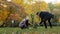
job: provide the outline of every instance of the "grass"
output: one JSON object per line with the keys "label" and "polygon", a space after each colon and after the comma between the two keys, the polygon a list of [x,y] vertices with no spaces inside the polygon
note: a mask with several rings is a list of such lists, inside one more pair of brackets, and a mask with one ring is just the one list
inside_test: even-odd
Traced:
{"label": "grass", "polygon": [[9,28],[11,27],[0,28],[0,34],[60,34],[60,27],[58,26],[55,27],[55,26],[51,29],[49,26],[46,30],[44,27],[39,27],[36,29],[32,28],[28,29],[23,29],[23,30],[19,28]]}

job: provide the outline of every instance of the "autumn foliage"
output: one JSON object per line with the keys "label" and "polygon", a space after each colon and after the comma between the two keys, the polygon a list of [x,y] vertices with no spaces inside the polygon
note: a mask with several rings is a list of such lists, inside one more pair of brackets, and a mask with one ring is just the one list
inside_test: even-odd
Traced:
{"label": "autumn foliage", "polygon": [[[40,18],[36,15],[36,12],[41,11],[47,11],[45,10],[50,11],[50,8],[48,7],[52,7],[48,5],[50,4],[47,4],[47,3],[43,1],[38,1],[40,2],[29,0],[26,2],[23,0],[12,0],[11,2],[5,1],[7,0],[3,0],[1,1],[0,2],[1,2],[0,5],[1,3],[0,8],[0,24],[1,26],[4,22],[9,23],[5,21],[10,21],[9,24],[11,23],[11,20],[20,21],[26,17],[27,16],[29,16],[30,19],[29,22],[32,22],[32,17],[31,16],[33,15],[34,20],[33,18],[34,23],[37,23],[35,22],[39,23],[40,22]],[[56,7],[54,4],[55,8],[58,8],[58,9],[52,9],[54,10],[50,12],[55,13],[57,13],[55,15],[59,13],[60,12],[55,12],[58,11],[60,11],[60,10],[58,10],[59,8],[60,4],[56,4]],[[60,21],[60,19],[57,20]],[[33,4],[33,2],[34,2],[34,3]]]}

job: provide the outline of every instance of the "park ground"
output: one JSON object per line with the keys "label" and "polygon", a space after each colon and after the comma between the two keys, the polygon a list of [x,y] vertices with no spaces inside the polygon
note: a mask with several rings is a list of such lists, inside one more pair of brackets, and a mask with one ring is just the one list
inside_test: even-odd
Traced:
{"label": "park ground", "polygon": [[49,25],[47,29],[44,28],[44,25],[43,27],[41,26],[36,29],[31,27],[28,29],[21,29],[17,27],[13,28],[14,27],[8,27],[0,28],[0,34],[60,34],[60,26],[55,26],[52,28],[49,27]]}

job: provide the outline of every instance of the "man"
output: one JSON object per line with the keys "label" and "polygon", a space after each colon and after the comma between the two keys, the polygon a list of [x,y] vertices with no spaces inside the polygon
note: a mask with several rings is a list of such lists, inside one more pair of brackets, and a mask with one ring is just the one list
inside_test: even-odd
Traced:
{"label": "man", "polygon": [[46,21],[48,21],[51,29],[52,27],[52,25],[50,21],[52,17],[53,19],[54,15],[48,12],[37,12],[37,14],[41,19],[40,25],[41,24],[44,22],[44,25],[46,29],[47,27]]}

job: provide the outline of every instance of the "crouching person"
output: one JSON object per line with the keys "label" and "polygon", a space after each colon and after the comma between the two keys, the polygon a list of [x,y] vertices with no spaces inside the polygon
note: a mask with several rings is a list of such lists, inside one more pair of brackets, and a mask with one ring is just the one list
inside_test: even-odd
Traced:
{"label": "crouching person", "polygon": [[29,21],[29,17],[27,16],[26,18],[22,20],[19,24],[19,27],[22,29],[28,28],[29,24],[30,25]]}

